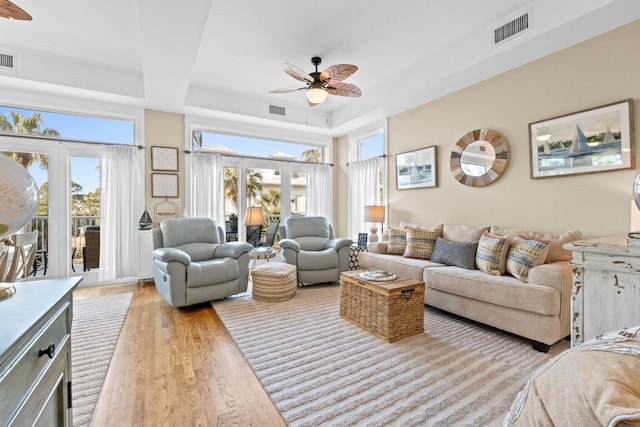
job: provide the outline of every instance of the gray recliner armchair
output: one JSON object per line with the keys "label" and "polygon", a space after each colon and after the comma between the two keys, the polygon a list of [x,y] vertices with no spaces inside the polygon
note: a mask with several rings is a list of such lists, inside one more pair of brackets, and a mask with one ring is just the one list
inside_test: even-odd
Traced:
{"label": "gray recliner armchair", "polygon": [[297,216],[286,219],[284,225],[279,229],[283,240],[278,241],[281,253],[287,263],[297,266],[297,279],[299,284],[310,283],[322,283],[339,281],[340,273],[349,269],[350,248],[352,240],[345,238],[335,238],[333,228],[324,217],[315,217]]}
{"label": "gray recliner armchair", "polygon": [[189,218],[179,219],[173,218],[162,221],[159,228],[152,229],[153,243],[153,274],[156,287],[161,296],[172,306],[181,307],[212,300],[221,299],[247,290],[251,245],[244,242],[225,242],[224,231],[210,218]]}

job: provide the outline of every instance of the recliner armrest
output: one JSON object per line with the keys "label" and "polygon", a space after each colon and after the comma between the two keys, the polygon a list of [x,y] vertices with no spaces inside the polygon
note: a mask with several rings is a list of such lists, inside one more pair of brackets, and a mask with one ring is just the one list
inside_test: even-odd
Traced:
{"label": "recliner armrest", "polygon": [[153,251],[153,258],[165,262],[178,261],[186,266],[191,263],[191,257],[185,252],[179,249],[173,248],[158,248]]}
{"label": "recliner armrest", "polygon": [[300,246],[299,243],[292,239],[282,239],[284,240],[280,240],[278,244],[281,249],[291,249],[297,252],[301,251],[300,250]]}
{"label": "recliner armrest", "polygon": [[214,258],[225,258],[223,257],[239,258],[242,254],[247,253],[251,251],[253,247],[249,243],[245,242],[229,242],[227,243],[219,244],[216,248],[214,252]]}
{"label": "recliner armrest", "polygon": [[346,246],[348,247],[352,245],[353,241],[347,238],[333,238],[335,239],[328,240],[326,244],[325,243],[325,248],[333,248],[337,251]]}

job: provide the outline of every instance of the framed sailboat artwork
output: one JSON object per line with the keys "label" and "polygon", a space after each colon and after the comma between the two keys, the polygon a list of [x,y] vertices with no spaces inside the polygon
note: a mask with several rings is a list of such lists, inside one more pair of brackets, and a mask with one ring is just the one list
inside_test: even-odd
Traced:
{"label": "framed sailboat artwork", "polygon": [[629,99],[617,102],[569,114],[539,121],[529,124],[529,137],[532,179],[601,172],[635,168],[633,117],[633,99]]}

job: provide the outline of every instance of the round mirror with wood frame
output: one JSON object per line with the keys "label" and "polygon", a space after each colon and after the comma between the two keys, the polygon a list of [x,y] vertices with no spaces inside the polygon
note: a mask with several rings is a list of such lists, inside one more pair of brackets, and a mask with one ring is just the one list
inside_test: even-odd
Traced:
{"label": "round mirror with wood frame", "polygon": [[451,153],[450,166],[456,180],[465,185],[473,187],[481,187],[491,184],[503,174],[509,162],[509,148],[507,140],[498,131],[483,128],[470,131],[458,140]]}

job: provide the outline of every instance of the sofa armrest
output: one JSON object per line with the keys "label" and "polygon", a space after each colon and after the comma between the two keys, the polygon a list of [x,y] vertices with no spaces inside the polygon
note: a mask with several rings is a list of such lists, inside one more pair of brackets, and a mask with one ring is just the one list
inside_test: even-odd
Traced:
{"label": "sofa armrest", "polygon": [[374,253],[378,253],[383,254],[387,252],[388,245],[388,241],[379,241],[377,242],[369,243],[368,247],[368,251]]}
{"label": "sofa armrest", "polygon": [[176,261],[181,263],[186,266],[191,263],[191,257],[185,252],[179,249],[173,248],[158,248],[153,251],[153,258],[167,263],[172,261]]}
{"label": "sofa armrest", "polygon": [[325,244],[325,248],[333,248],[337,251],[340,251],[340,249],[346,246],[346,247],[350,247],[353,243],[353,241],[347,238],[335,238],[330,240]]}
{"label": "sofa armrest", "polygon": [[559,261],[540,265],[529,270],[528,277],[528,283],[547,286],[555,288],[564,295],[568,296],[571,292],[573,284],[572,267],[567,261]]}
{"label": "sofa armrest", "polygon": [[216,248],[214,252],[214,258],[221,258],[230,257],[235,259],[239,258],[242,254],[250,252],[253,248],[252,245],[246,242],[229,242],[227,243],[219,244]]}
{"label": "sofa armrest", "polygon": [[300,248],[300,247],[299,243],[292,239],[282,239],[284,240],[280,240],[278,244],[279,246],[282,250],[287,249],[291,249],[295,251],[295,252],[299,252]]}

